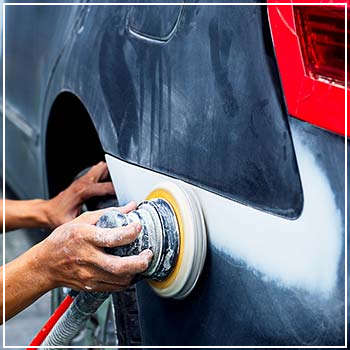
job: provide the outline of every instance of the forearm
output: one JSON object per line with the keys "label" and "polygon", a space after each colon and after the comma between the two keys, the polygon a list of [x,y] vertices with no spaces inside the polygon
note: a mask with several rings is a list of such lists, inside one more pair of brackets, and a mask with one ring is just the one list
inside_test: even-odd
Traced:
{"label": "forearm", "polygon": [[[97,196],[102,196],[115,194],[112,182],[103,182],[108,174],[107,163],[101,162],[93,167],[84,175],[75,181],[66,189],[50,200],[43,200],[39,199],[22,201],[14,200],[0,200],[0,226],[5,221],[7,231],[19,228],[48,228],[53,229],[76,218],[80,214],[82,204],[88,199]],[[3,203],[5,206],[5,219],[3,216]]]}
{"label": "forearm", "polygon": [[[153,256],[151,250],[146,250],[135,256],[120,257],[108,254],[102,248],[121,246],[135,241],[142,229],[142,225],[134,223],[123,227],[109,228],[97,227],[96,223],[103,213],[114,208],[85,213],[72,221],[57,228],[45,239],[22,255],[5,266],[5,319],[10,318],[25,308],[42,295],[52,289],[63,286],[79,290],[92,290],[96,292],[115,291],[120,291],[128,287],[134,279],[135,275],[143,272],[148,268]],[[0,273],[0,312],[3,308],[3,290],[1,286],[3,281],[2,267]],[[136,208],[136,203],[132,202],[127,206],[119,208],[122,213],[130,212]]]}
{"label": "forearm", "polygon": [[[12,317],[31,304],[42,295],[55,287],[55,284],[46,270],[46,264],[42,257],[42,250],[41,243],[39,243],[24,254],[11,262],[5,265],[5,318],[6,320]],[[0,296],[1,314],[3,311],[3,267],[1,267],[0,276],[1,283],[0,288]],[[1,324],[3,320],[1,316]]]}
{"label": "forearm", "polygon": [[2,211],[3,204],[5,204],[5,226],[6,231],[8,231],[20,228],[28,228],[41,227],[43,228],[48,226],[48,219],[46,209],[47,205],[47,201],[39,199],[32,200],[6,200],[3,202],[1,199],[1,211],[0,216],[2,225],[3,221],[3,209]]}

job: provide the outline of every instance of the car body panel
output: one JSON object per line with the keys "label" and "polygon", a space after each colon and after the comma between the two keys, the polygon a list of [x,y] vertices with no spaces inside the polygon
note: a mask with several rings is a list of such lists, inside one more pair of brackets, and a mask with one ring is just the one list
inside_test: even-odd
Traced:
{"label": "car body panel", "polygon": [[[177,19],[176,35],[166,44],[141,39],[128,32],[133,19],[140,19],[135,14],[135,6],[94,7],[82,6],[68,15],[60,9],[59,27],[63,26],[63,19],[68,17],[67,35],[64,31],[58,41],[61,50],[55,62],[49,74],[33,75],[28,78],[40,81],[40,90],[45,91],[34,98],[44,97],[45,105],[27,114],[43,115],[40,131],[36,132],[36,141],[27,142],[26,154],[18,154],[24,167],[31,168],[29,152],[35,157],[45,156],[38,153],[46,144],[45,133],[51,106],[61,91],[74,91],[87,108],[99,133],[101,143],[105,151],[131,162],[186,180],[224,196],[279,215],[294,218],[301,214],[303,203],[302,192],[286,114],[281,98],[281,92],[274,61],[268,54],[263,32],[268,17],[263,17],[261,7],[232,7],[229,12],[223,7],[189,7],[180,11],[181,20]],[[18,81],[10,64],[7,70],[13,84]],[[18,130],[9,124],[9,134],[19,138]],[[35,173],[32,182],[33,194],[39,190]],[[15,91],[9,90],[14,101],[24,97]],[[7,60],[17,52],[10,47],[6,52]],[[7,170],[13,174],[22,172],[11,168],[11,164]],[[213,158],[207,150],[217,149]],[[6,148],[13,154],[12,143]],[[180,149],[186,157],[177,156]],[[236,34],[232,27],[232,23],[236,23]],[[257,48],[250,46],[250,41],[254,42]],[[239,79],[231,83],[238,73]],[[16,7],[11,9],[16,16]],[[256,48],[261,53],[255,56]]]}
{"label": "car body panel", "polygon": [[[6,171],[9,183],[19,193],[26,198],[31,198],[45,192],[45,182],[42,169],[36,165],[42,162],[42,150],[41,146],[42,134],[42,114],[47,91],[52,74],[62,52],[65,43],[69,40],[72,30],[78,21],[82,7],[48,6],[8,6],[5,8],[6,22],[5,51],[6,59],[6,136],[6,154],[11,155],[20,161],[16,162],[7,162]],[[26,172],[26,183],[24,186],[21,176]],[[19,140],[21,146],[17,144],[11,140]],[[66,21],[65,27],[61,24]],[[21,18],[20,23],[17,18]],[[20,25],[21,30],[17,30]]]}
{"label": "car body panel", "polygon": [[[344,144],[344,140],[340,137],[327,133],[299,121],[292,120],[292,131],[304,192],[305,203],[302,216],[295,220],[288,220],[264,213],[229,200],[207,191],[180,181],[184,188],[190,187],[196,194],[202,206],[208,233],[208,255],[203,274],[198,286],[187,299],[179,301],[159,298],[146,283],[139,284],[138,291],[143,338],[146,345],[299,345],[344,344]],[[117,159],[107,155],[107,161],[121,204],[133,199],[141,201],[161,181],[179,181]],[[337,154],[336,159],[332,159],[332,154]]]}
{"label": "car body panel", "polygon": [[[106,145],[107,152],[128,161],[190,182],[227,197],[280,215],[294,218],[300,215],[303,203],[297,167],[284,110],[279,95],[280,84],[274,80],[271,72],[275,67],[271,64],[264,45],[261,7],[232,7],[228,10],[224,7],[200,7],[183,8],[176,34],[168,43],[162,44],[127,35],[123,30],[123,19],[110,22],[100,40],[100,56],[99,63],[101,88],[110,110],[112,120],[118,133],[117,145]],[[104,67],[109,67],[115,74],[111,74]]]}

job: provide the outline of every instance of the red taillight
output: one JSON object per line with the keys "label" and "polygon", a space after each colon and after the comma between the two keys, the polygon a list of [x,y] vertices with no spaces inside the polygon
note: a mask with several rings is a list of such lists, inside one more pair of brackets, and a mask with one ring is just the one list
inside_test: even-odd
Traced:
{"label": "red taillight", "polygon": [[[292,5],[300,1],[290,0],[290,5],[272,4],[281,2],[277,0],[268,0],[269,4],[268,9],[271,31],[284,94],[289,114],[292,116],[338,134],[345,135],[345,117],[349,115],[349,106],[345,111],[345,96],[350,94],[349,83],[345,92],[345,16],[346,6],[331,4],[331,0],[324,0],[330,4],[316,5]],[[350,123],[347,122],[347,134],[350,135]],[[350,16],[348,11],[348,22]]]}
{"label": "red taillight", "polygon": [[[326,6],[295,6],[294,11],[296,28],[302,52],[305,71],[311,78],[318,79],[325,79],[338,84],[345,85],[345,14],[344,7]],[[348,26],[348,36],[349,34],[349,24]]]}

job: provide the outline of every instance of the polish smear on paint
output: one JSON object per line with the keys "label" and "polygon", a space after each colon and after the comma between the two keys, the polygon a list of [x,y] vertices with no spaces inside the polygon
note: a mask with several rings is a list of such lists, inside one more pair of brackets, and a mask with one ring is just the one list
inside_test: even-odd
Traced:
{"label": "polish smear on paint", "polygon": [[288,288],[299,288],[325,296],[331,293],[336,284],[338,263],[341,254],[343,229],[342,225],[341,214],[336,206],[334,197],[328,181],[308,147],[303,144],[297,135],[293,135],[304,194],[304,208],[300,217],[295,220],[288,220],[249,207],[227,199],[202,189],[168,177],[127,163],[107,155],[106,159],[121,204],[134,199],[140,201],[146,197],[153,187],[163,181],[172,181],[194,190],[200,201],[206,221],[209,243],[233,258],[244,262],[249,268],[262,274],[264,280],[276,281],[280,286]]}
{"label": "polish smear on paint", "polygon": [[[244,261],[247,265],[265,275],[264,278],[268,280],[274,280],[287,287],[296,287],[323,294],[328,295],[336,285],[337,271],[341,250],[342,234],[343,230],[342,225],[341,214],[335,203],[335,199],[327,179],[307,146],[303,145],[298,137],[293,137],[295,146],[304,194],[304,206],[302,214],[297,220],[286,220],[261,213],[257,211],[252,212],[243,206],[238,206],[233,210],[225,203],[217,201],[215,211],[220,213],[220,221],[226,216],[225,223],[226,229],[217,222],[210,221],[209,227],[214,227],[220,225],[219,229],[213,229],[210,235],[211,243],[229,255]],[[210,205],[206,205],[205,196],[201,195],[202,202],[208,211]],[[231,228],[227,230],[229,224]]]}

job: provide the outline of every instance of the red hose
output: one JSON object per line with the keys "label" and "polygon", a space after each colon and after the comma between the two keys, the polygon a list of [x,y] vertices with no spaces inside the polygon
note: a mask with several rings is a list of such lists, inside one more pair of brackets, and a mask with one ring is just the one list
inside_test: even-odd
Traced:
{"label": "red hose", "polygon": [[[40,346],[50,332],[51,330],[60,318],[70,306],[74,299],[72,296],[68,295],[65,298],[55,311],[34,338],[29,345],[30,346]],[[27,348],[27,350],[32,349],[34,348]]]}

